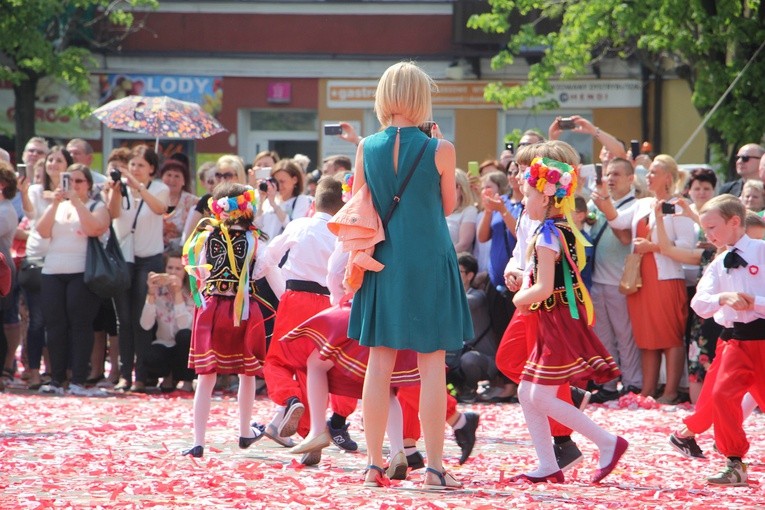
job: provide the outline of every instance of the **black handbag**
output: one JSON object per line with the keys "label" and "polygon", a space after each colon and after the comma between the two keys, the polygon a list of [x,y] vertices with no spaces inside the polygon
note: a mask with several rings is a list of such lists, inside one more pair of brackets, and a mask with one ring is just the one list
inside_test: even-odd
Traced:
{"label": "black handbag", "polygon": [[89,289],[100,297],[106,299],[115,297],[130,288],[130,279],[128,267],[117,241],[117,237],[111,224],[109,230],[109,238],[105,247],[98,237],[89,237],[87,246],[86,265],[84,276],[84,283]]}

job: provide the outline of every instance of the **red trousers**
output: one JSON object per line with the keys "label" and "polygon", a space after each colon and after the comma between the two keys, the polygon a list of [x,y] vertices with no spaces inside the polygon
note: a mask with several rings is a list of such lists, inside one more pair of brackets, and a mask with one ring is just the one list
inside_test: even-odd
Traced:
{"label": "red trousers", "polygon": [[[537,328],[538,313],[532,313],[528,315],[523,315],[516,310],[502,338],[496,354],[496,364],[498,369],[507,377],[516,384],[520,383],[522,372],[529,355],[534,348],[535,340],[535,335],[526,333],[528,329],[533,329]],[[571,436],[572,430],[555,421],[550,419],[551,432],[553,436]],[[570,385],[566,383],[559,386],[557,397],[562,400],[572,404]]]}
{"label": "red trousers", "polygon": [[[404,439],[412,439],[416,441],[420,438],[421,432],[419,416],[420,392],[421,386],[419,385],[403,386],[398,388],[397,393],[397,397],[402,407],[403,419],[403,435]],[[447,392],[447,401],[446,414],[445,418],[449,418],[457,412],[456,407],[457,403],[456,399]]]}
{"label": "red trousers", "polygon": [[727,457],[743,457],[749,449],[749,443],[743,428],[742,398],[746,392],[750,392],[758,403],[763,401],[762,397],[765,393],[765,339],[743,341],[730,339],[722,353],[715,356],[719,359],[719,365],[712,391],[715,442],[719,451]]}
{"label": "red trousers", "polygon": [[[312,293],[288,290],[282,296],[277,310],[272,339],[265,359],[264,374],[270,399],[278,405],[285,405],[288,398],[295,395],[305,406],[305,412],[301,418],[297,432],[304,438],[310,429],[310,411],[307,404],[306,381],[307,375],[304,369],[297,369],[286,359],[283,349],[285,345],[280,340],[284,335],[314,315],[330,306],[329,297]],[[349,397],[330,395],[332,411],[342,416],[349,416],[356,408],[357,400]],[[311,351],[306,351],[303,356],[307,359]],[[289,343],[290,347],[299,345]]]}

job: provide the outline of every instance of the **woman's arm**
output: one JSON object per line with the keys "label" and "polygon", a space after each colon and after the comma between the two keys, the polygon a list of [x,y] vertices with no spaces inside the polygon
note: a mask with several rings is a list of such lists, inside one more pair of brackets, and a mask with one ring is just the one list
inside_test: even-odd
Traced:
{"label": "woman's arm", "polygon": [[359,144],[357,150],[355,162],[355,168],[353,178],[352,194],[355,194],[366,182],[364,173],[363,152],[364,140],[362,139]]}
{"label": "woman's arm", "polygon": [[42,238],[50,238],[52,234],[52,230],[55,220],[56,212],[63,198],[62,192],[58,189],[54,194],[52,202],[45,210],[43,214],[37,222],[35,227]]}
{"label": "woman's arm", "polygon": [[546,299],[552,294],[554,286],[555,264],[557,253],[552,249],[542,246],[536,247],[537,255],[537,278],[535,283],[530,287],[520,289],[515,295],[513,299],[514,304],[518,307],[523,307],[527,308],[532,304]]}
{"label": "woman's arm", "polygon": [[478,241],[483,243],[489,241],[491,238],[491,219],[493,211],[490,210],[485,207],[480,221],[478,225],[477,236]]}
{"label": "woman's arm", "polygon": [[455,148],[451,142],[439,138],[435,156],[435,163],[438,170],[441,175],[440,187],[444,213],[445,217],[449,215],[454,211],[457,202],[456,191],[456,180],[455,176],[456,162]]}
{"label": "woman's arm", "polygon": [[24,212],[27,217],[33,220],[35,217],[35,207],[28,195],[29,191],[30,185],[29,181],[27,177],[20,177],[18,180],[18,191],[21,196],[22,208]]}
{"label": "woman's arm", "polygon": [[72,196],[71,202],[77,212],[82,230],[85,235],[89,237],[97,237],[103,234],[109,228],[110,220],[109,214],[106,207],[96,207],[93,212],[76,196]]}
{"label": "woman's arm", "polygon": [[658,245],[660,253],[680,263],[692,265],[699,265],[703,251],[702,249],[694,249],[690,250],[678,247],[674,245],[667,234],[664,222],[664,217],[661,208],[662,201],[658,201],[655,208],[656,222],[656,229],[658,241]]}
{"label": "woman's arm", "polygon": [[462,221],[459,228],[458,241],[455,245],[455,249],[457,253],[471,250],[475,239],[476,231],[476,226],[475,222]]}

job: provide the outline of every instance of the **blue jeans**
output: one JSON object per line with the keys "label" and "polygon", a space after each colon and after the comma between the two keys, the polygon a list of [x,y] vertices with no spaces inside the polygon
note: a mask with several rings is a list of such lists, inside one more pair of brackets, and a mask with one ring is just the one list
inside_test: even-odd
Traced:
{"label": "blue jeans", "polygon": [[40,290],[34,291],[30,291],[22,289],[27,305],[29,316],[29,321],[27,333],[27,352],[29,367],[31,369],[39,369],[41,364],[41,360],[46,341],[46,332],[43,314],[42,292]]}

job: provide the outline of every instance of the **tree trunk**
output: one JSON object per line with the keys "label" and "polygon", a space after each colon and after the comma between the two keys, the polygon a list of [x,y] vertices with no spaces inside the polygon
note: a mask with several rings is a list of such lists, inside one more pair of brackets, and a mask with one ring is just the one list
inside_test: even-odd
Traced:
{"label": "tree trunk", "polygon": [[39,78],[35,75],[14,87],[15,100],[14,104],[15,110],[14,116],[15,122],[15,138],[16,160],[20,162],[24,148],[28,140],[35,135],[35,103],[37,83]]}

